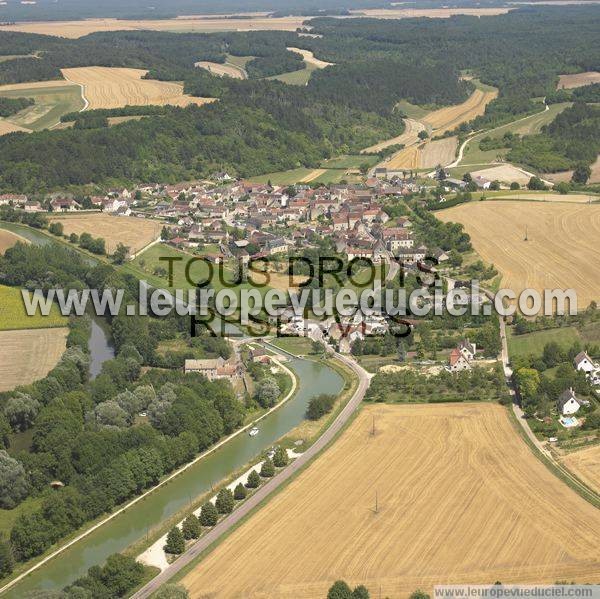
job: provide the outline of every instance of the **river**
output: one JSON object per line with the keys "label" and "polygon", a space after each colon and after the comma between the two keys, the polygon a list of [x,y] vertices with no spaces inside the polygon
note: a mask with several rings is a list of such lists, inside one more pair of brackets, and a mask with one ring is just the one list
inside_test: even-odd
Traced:
{"label": "river", "polygon": [[[212,486],[239,470],[303,421],[309,399],[320,394],[340,394],[345,381],[336,371],[320,362],[298,358],[290,358],[286,364],[297,375],[298,385],[296,394],[281,407],[262,420],[259,425],[260,433],[252,438],[246,434],[240,434],[129,509],[94,531],[47,563],[6,592],[5,596],[20,599],[34,589],[60,589],[85,574],[89,567],[102,563],[110,554],[118,552],[147,535],[148,530],[156,526],[189,504],[197,497],[211,490]],[[100,319],[93,319],[89,346],[91,354],[91,376],[97,376],[104,361],[113,357],[114,352],[108,332]],[[21,226],[10,227],[1,226],[25,236],[35,243],[52,241],[46,236]]]}

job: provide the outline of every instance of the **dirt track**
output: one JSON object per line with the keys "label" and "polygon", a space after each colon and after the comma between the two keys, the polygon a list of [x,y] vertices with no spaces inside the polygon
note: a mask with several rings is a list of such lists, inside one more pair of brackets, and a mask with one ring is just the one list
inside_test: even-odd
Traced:
{"label": "dirt track", "polygon": [[[456,404],[452,405],[367,405],[350,427],[330,449],[262,509],[237,529],[182,580],[192,598],[209,597],[216,599],[251,597],[286,599],[322,599],[333,581],[342,578],[353,584],[365,584],[371,593],[398,599],[419,588],[430,594],[435,583],[552,582],[561,579],[595,582],[600,575],[600,513],[549,472],[529,450],[512,426],[505,408],[490,404]],[[370,434],[374,417],[376,435]]]}
{"label": "dirt track", "polygon": [[419,142],[418,133],[426,128],[423,124],[415,120],[408,118],[404,119],[405,127],[405,131],[399,136],[386,140],[362,150],[361,153],[377,153],[386,148],[394,145],[403,144],[406,146]]}

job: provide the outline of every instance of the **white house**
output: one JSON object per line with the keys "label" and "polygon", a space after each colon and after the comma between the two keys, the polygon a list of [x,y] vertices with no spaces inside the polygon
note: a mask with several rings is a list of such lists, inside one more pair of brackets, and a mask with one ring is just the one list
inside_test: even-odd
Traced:
{"label": "white house", "polygon": [[581,351],[574,359],[574,365],[577,371],[583,371],[587,374],[592,372],[598,369],[598,366],[593,363],[591,359],[585,351]]}
{"label": "white house", "polygon": [[468,361],[459,348],[454,348],[450,354],[449,359],[448,370],[451,372],[457,372],[471,369],[471,365],[469,359]]}
{"label": "white house", "polygon": [[583,406],[590,406],[590,401],[577,398],[575,393],[572,388],[570,388],[561,394],[558,399],[557,405],[560,412],[564,415],[570,415],[574,414]]}
{"label": "white house", "polygon": [[457,348],[467,361],[470,362],[475,358],[476,352],[476,344],[471,342],[467,339],[461,341],[457,347]]}

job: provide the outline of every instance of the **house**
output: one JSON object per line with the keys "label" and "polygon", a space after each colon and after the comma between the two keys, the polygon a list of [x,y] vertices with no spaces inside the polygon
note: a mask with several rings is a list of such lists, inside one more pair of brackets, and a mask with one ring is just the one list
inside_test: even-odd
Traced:
{"label": "house", "polygon": [[80,206],[74,199],[58,198],[50,201],[50,205],[53,212],[73,212],[81,208]]}
{"label": "house", "polygon": [[457,347],[457,348],[469,363],[475,358],[476,352],[476,344],[471,342],[467,339],[461,341]]}
{"label": "house", "polygon": [[184,365],[184,371],[186,374],[191,373],[197,373],[203,375],[210,381],[221,379],[230,379],[240,375],[240,370],[237,364],[225,361],[222,357],[214,359],[186,359]]}
{"label": "house", "polygon": [[23,207],[26,212],[38,212],[43,211],[43,207],[41,205],[39,201],[29,200],[28,201],[27,200],[23,206]]}
{"label": "house", "polygon": [[18,194],[2,194],[0,197],[0,205],[24,205],[28,199],[26,195]]}
{"label": "house", "polygon": [[571,415],[577,413],[582,405],[585,403],[579,400],[578,400],[572,388],[570,388],[561,394],[558,399],[557,404],[558,409],[562,415]]}
{"label": "house", "polygon": [[449,358],[448,370],[451,372],[458,372],[471,369],[470,361],[467,360],[461,351],[457,347],[451,351]]}
{"label": "house", "polygon": [[585,351],[581,351],[574,359],[574,366],[577,371],[582,371],[587,374],[593,372],[599,368],[594,363]]}
{"label": "house", "polygon": [[251,360],[258,363],[270,363],[270,357],[267,353],[265,349],[261,347],[251,350],[249,355]]}
{"label": "house", "polygon": [[486,190],[490,188],[491,182],[490,180],[484,178],[479,176],[475,176],[474,178],[473,176],[473,181],[478,187],[479,188],[484,189]]}

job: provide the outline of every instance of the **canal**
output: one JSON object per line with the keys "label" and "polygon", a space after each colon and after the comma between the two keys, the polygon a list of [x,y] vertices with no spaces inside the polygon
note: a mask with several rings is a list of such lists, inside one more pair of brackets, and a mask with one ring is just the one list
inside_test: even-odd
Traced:
{"label": "canal", "polygon": [[[197,497],[211,490],[211,487],[240,469],[255,458],[303,421],[308,403],[312,397],[321,394],[339,394],[343,389],[344,381],[340,374],[323,363],[299,358],[290,358],[285,364],[294,372],[298,381],[297,391],[291,399],[260,422],[258,435],[251,437],[246,434],[240,434],[131,507],[85,537],[54,558],[6,592],[5,596],[17,599],[36,589],[60,589],[85,574],[89,567],[102,563],[110,554],[121,551],[142,538],[153,528],[192,502]],[[108,330],[100,319],[93,318],[89,345],[91,356],[91,376],[98,376],[103,362],[115,356]],[[51,240],[45,235],[17,225],[13,228],[2,223],[0,226],[18,233],[36,243],[47,243]]]}

